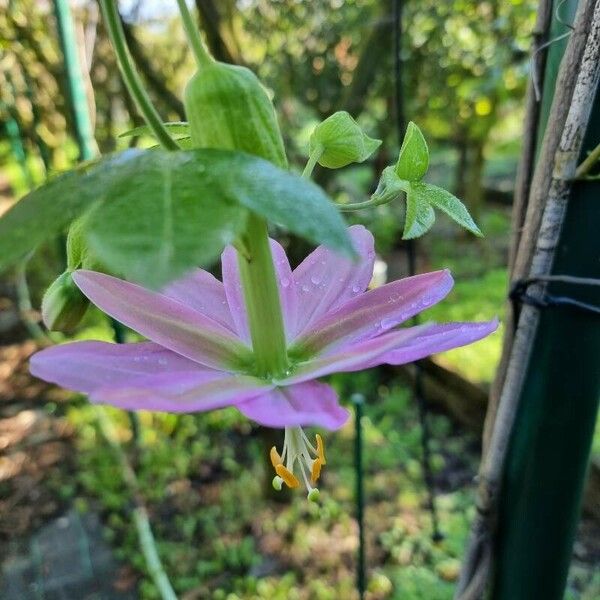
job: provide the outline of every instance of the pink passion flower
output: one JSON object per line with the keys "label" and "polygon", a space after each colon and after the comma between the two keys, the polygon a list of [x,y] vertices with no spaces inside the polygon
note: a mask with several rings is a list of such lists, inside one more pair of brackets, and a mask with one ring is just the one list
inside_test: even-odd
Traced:
{"label": "pink passion flower", "polygon": [[42,350],[31,358],[31,372],[37,377],[89,395],[90,401],[132,410],[140,409],[182,413],[213,410],[233,405],[247,417],[264,426],[286,429],[282,454],[273,448],[270,455],[276,474],[274,486],[299,487],[301,475],[311,497],[325,459],[321,436],[312,445],[300,427],[312,425],[332,430],[342,427],[348,417],[348,410],[340,405],[334,388],[316,379],[332,373],[357,371],[383,364],[399,365],[479,340],[497,329],[497,322],[429,324],[399,328],[402,323],[444,298],[454,285],[450,273],[445,270],[405,278],[366,292],[372,275],[375,255],[373,235],[360,225],[348,228],[360,261],[354,263],[321,245],[292,272],[283,247],[271,239],[271,249],[279,287],[290,369],[268,379],[253,374],[253,353],[236,252],[231,246],[222,253],[222,283],[205,270],[197,269],[158,292],[98,272],[79,270],[72,275],[77,286],[97,307],[149,340],[137,343],[115,344],[97,341],[74,342]]}

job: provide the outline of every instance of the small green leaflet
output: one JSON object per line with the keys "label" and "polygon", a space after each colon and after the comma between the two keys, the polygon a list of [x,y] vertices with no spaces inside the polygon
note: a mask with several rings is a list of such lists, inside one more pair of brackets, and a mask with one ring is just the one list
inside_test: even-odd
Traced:
{"label": "small green leaflet", "polygon": [[480,237],[484,236],[469,214],[467,209],[461,201],[450,193],[434,185],[420,182],[411,182],[407,191],[407,205],[406,218],[403,235],[403,239],[412,239],[420,236],[430,229],[435,220],[433,207],[443,211],[460,225],[472,233]]}
{"label": "small green leaflet", "polygon": [[411,121],[408,125],[407,130],[400,151],[398,160],[395,167],[395,171],[399,178],[404,180],[413,182],[421,180],[427,172],[429,164],[429,153],[427,144],[422,133],[416,124]]}
{"label": "small green leaflet", "polygon": [[414,190],[434,207],[444,212],[449,216],[457,223],[478,237],[483,237],[483,234],[473,220],[464,204],[456,197],[449,192],[441,188],[431,184],[421,183],[412,183],[411,186]]}
{"label": "small green leaflet", "polygon": [[435,214],[433,209],[429,203],[417,192],[411,186],[406,197],[407,206],[403,235],[403,239],[413,239],[421,236],[427,232],[433,225],[435,221]]}
{"label": "small green leaflet", "polygon": [[23,198],[0,221],[0,269],[4,268],[41,242],[62,230],[74,219],[87,211],[83,224],[83,234],[95,257],[111,271],[149,286],[158,287],[195,266],[213,261],[226,244],[232,242],[242,230],[250,210],[317,244],[324,244],[353,257],[354,253],[344,222],[335,206],[317,185],[281,169],[266,160],[230,150],[198,149],[187,151],[140,150],[130,149],[77,168],[60,176]]}

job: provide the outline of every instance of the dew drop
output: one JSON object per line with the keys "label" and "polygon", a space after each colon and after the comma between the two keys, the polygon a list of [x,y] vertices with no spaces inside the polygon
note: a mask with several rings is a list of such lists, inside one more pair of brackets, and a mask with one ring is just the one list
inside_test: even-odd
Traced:
{"label": "dew drop", "polygon": [[307,285],[303,285],[302,288],[302,292],[307,293],[311,290],[310,289]]}
{"label": "dew drop", "polygon": [[285,288],[289,287],[290,283],[290,279],[285,277],[280,280],[281,287]]}
{"label": "dew drop", "polygon": [[356,294],[360,292],[361,290],[360,286],[357,284],[356,284],[352,286],[352,292]]}
{"label": "dew drop", "polygon": [[393,328],[397,323],[397,319],[385,318],[381,320],[380,325],[381,329],[386,330]]}
{"label": "dew drop", "polygon": [[319,276],[315,275],[314,275],[312,276],[311,277],[311,281],[315,286],[320,284],[321,283],[321,279]]}

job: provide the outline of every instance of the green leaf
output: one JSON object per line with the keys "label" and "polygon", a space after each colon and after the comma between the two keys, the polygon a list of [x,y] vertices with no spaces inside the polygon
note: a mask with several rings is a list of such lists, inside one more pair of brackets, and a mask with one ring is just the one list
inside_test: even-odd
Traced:
{"label": "green leaf", "polygon": [[435,213],[425,197],[414,186],[420,184],[412,184],[407,192],[407,202],[405,222],[403,234],[403,239],[413,239],[419,237],[425,233],[431,228],[435,221]]}
{"label": "green leaf", "polygon": [[460,225],[475,235],[480,237],[484,236],[473,220],[464,204],[456,197],[447,191],[434,185],[423,183],[413,183],[411,185],[414,194],[426,201],[434,207],[444,212]]}
{"label": "green leaf", "polygon": [[382,141],[377,139],[371,138],[364,133],[358,124],[347,111],[338,111],[326,119],[316,127],[311,136],[309,150],[310,154],[319,153],[318,163],[325,167],[333,169],[340,168],[352,163],[363,162],[381,145]]}
{"label": "green leaf", "polygon": [[110,202],[105,202],[86,219],[90,248],[107,267],[145,285],[157,287],[196,265],[205,264],[216,258],[224,246],[235,239],[244,225],[248,209],[317,244],[323,243],[351,254],[353,250],[343,221],[337,210],[318,186],[279,168],[264,159],[229,150],[196,149],[191,151],[173,152],[160,150],[142,151],[128,162],[126,170],[114,169]]}
{"label": "green leaf", "polygon": [[61,174],[22,198],[0,218],[0,272],[45,240],[58,234],[73,220],[102,196],[100,182],[110,171],[113,158],[97,166],[95,162],[83,164],[74,170]]}
{"label": "green leaf", "polygon": [[344,222],[335,206],[317,185],[281,169],[266,160],[235,151],[210,149],[175,151],[130,149],[77,168],[56,178],[23,199],[0,220],[0,268],[5,267],[45,239],[54,235],[87,209],[84,219],[84,237],[92,253],[109,271],[121,274],[149,286],[157,287],[197,265],[207,263],[216,258],[225,245],[233,241],[244,227],[249,209],[316,244],[324,244],[349,255],[355,254]]}
{"label": "green leaf", "polygon": [[396,173],[400,179],[413,182],[420,181],[427,172],[429,164],[429,153],[426,141],[417,125],[411,121],[408,125],[407,130],[400,151],[398,161],[395,168]]}
{"label": "green leaf", "polygon": [[91,250],[108,269],[147,286],[157,288],[198,265],[205,265],[215,260],[226,245],[234,241],[244,227],[248,212],[233,198],[221,195],[207,174],[207,168],[185,152],[142,151],[112,171],[111,180],[106,182],[110,189],[107,199],[94,208],[84,221],[85,236]]}
{"label": "green leaf", "polygon": [[347,232],[347,227],[336,206],[319,186],[308,180],[277,167],[267,160],[243,153],[228,150],[198,149],[183,153],[197,157],[199,161],[206,161],[214,196],[232,197],[247,208],[270,221],[315,244],[322,244],[349,256],[355,256],[355,252]]}
{"label": "green leaf", "polygon": [[[163,124],[168,132],[178,138],[179,136],[186,137],[190,137],[190,125],[186,122],[167,122]],[[146,125],[142,125],[126,131],[119,134],[119,138],[139,136],[146,135],[154,137],[150,128]]]}

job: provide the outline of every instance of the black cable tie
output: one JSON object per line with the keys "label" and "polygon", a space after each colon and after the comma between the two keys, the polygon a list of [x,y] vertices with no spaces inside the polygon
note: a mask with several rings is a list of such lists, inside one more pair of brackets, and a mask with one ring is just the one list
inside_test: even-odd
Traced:
{"label": "black cable tie", "polygon": [[515,310],[517,304],[533,306],[539,309],[543,309],[557,307],[568,307],[592,314],[600,314],[600,306],[589,304],[568,296],[561,296],[545,293],[540,296],[534,296],[528,293],[528,289],[530,285],[541,283],[558,282],[579,285],[583,285],[600,286],[600,279],[583,278],[568,276],[557,275],[555,276],[535,277],[517,280],[513,282],[509,294],[509,298],[513,303]]}

